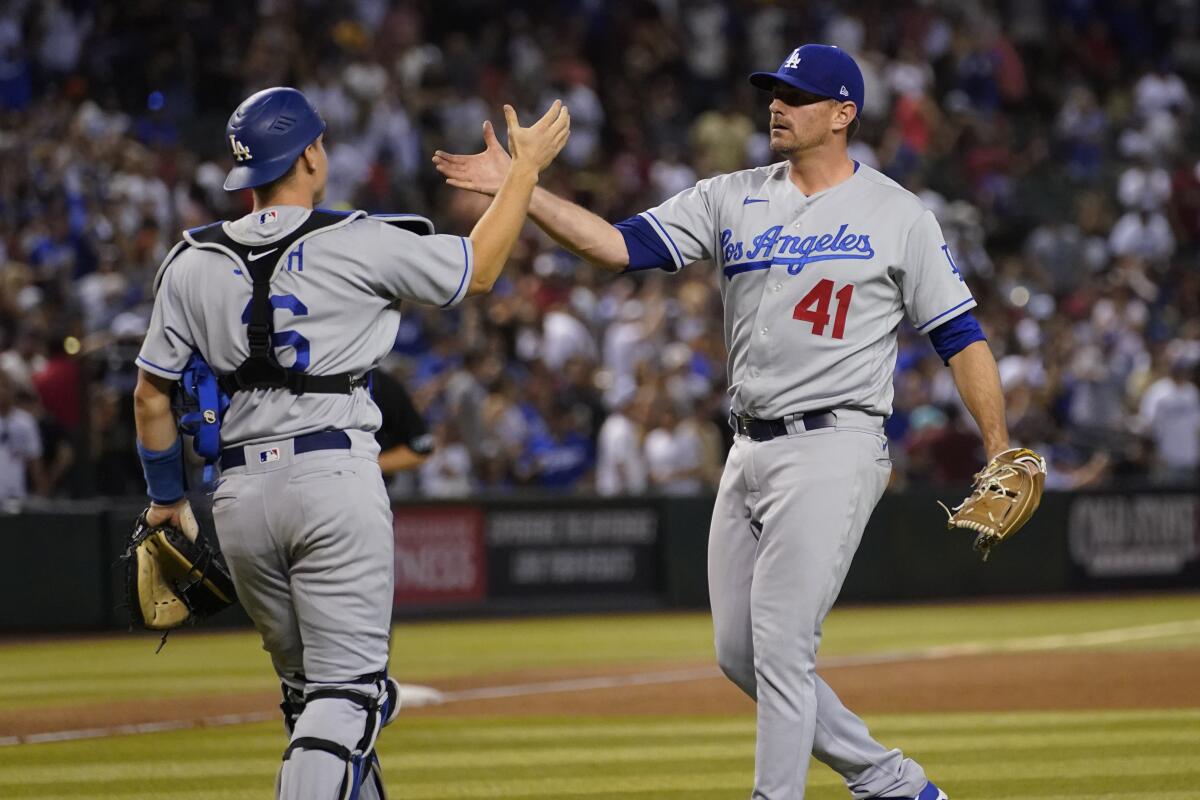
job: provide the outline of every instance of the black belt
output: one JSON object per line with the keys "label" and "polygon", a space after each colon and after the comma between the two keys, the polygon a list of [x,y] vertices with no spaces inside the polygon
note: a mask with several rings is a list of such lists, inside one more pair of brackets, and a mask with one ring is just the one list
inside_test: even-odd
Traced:
{"label": "black belt", "polygon": [[[293,454],[299,454],[320,450],[343,449],[349,449],[352,443],[346,431],[322,431],[293,438]],[[222,470],[237,467],[245,466],[246,460],[243,447],[231,447],[221,450],[220,462]],[[265,456],[271,449],[264,446],[260,458],[265,464],[269,459]],[[252,448],[256,445],[246,445]]]}
{"label": "black belt", "polygon": [[[766,441],[789,434],[787,421],[783,418],[767,420],[754,418],[744,415],[731,414],[731,423],[737,434],[745,436],[754,441]],[[794,417],[795,428],[808,431],[836,426],[836,416],[831,409],[804,413]]]}

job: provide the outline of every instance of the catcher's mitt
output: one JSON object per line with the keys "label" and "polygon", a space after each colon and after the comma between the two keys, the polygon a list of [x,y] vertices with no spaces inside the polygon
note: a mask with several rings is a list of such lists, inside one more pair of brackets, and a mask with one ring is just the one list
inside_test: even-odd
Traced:
{"label": "catcher's mitt", "polygon": [[132,622],[149,630],[169,631],[195,618],[208,617],[236,602],[236,593],[230,576],[219,554],[198,535],[198,528],[188,508],[184,513],[186,531],[166,523],[153,526],[147,524],[145,510],[139,517],[124,557],[127,598]]}
{"label": "catcher's mitt", "polygon": [[1025,448],[1012,448],[996,455],[974,478],[973,492],[962,502],[951,510],[939,503],[948,512],[948,529],[964,528],[978,533],[973,546],[986,560],[992,547],[1013,534],[1027,522],[1039,506],[1047,470],[1045,459],[1032,450]]}

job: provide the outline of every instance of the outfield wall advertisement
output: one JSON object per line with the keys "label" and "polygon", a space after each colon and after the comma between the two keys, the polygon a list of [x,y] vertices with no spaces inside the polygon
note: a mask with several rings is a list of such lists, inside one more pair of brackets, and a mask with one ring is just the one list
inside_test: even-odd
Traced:
{"label": "outfield wall advertisement", "polygon": [[527,598],[563,598],[610,595],[654,599],[658,590],[659,510],[651,504],[614,506],[587,502],[577,505],[547,502],[493,505],[397,505],[393,508],[395,539],[396,609],[477,606],[492,600]]}
{"label": "outfield wall advertisement", "polygon": [[393,509],[395,540],[395,591],[394,602],[397,607],[449,604],[469,604],[484,601],[487,591],[486,564],[483,541],[484,514],[480,508],[449,506],[399,506]]}
{"label": "outfield wall advertisement", "polygon": [[1076,496],[1071,501],[1067,530],[1070,551],[1073,561],[1088,576],[1098,578],[1137,578],[1155,576],[1177,576],[1200,567],[1200,495],[1167,492],[1150,494],[1101,494]]}
{"label": "outfield wall advertisement", "polygon": [[[397,615],[538,613],[706,606],[707,541],[712,497],[602,498],[551,496],[401,503],[394,506],[395,606]],[[1127,590],[1200,588],[1200,492],[1182,490],[1049,492],[1029,524],[995,551],[986,563],[971,548],[972,533],[948,530],[936,500],[949,501],[966,490],[915,488],[885,495],[874,512],[838,602],[880,602]],[[52,508],[0,514],[0,543],[12,567],[0,583],[0,632],[105,630],[129,627],[121,558],[141,501],[58,503]],[[217,627],[249,624],[243,610],[234,607],[203,624]],[[213,527],[202,496],[192,500],[206,537]],[[54,542],[55,558],[46,558],[46,542]]]}
{"label": "outfield wall advertisement", "polygon": [[487,515],[486,538],[491,590],[494,597],[516,597],[534,594],[655,593],[657,589],[657,553],[659,516],[652,507],[602,508],[493,510]]}

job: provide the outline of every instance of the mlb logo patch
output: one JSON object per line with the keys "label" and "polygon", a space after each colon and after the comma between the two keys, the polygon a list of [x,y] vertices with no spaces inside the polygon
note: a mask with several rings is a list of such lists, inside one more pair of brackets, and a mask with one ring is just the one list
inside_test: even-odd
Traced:
{"label": "mlb logo patch", "polygon": [[279,213],[275,210],[270,210],[264,212],[259,215],[259,224],[265,224],[276,221]]}
{"label": "mlb logo patch", "polygon": [[281,457],[279,447],[273,447],[259,452],[259,458],[260,464],[265,464],[279,461]]}

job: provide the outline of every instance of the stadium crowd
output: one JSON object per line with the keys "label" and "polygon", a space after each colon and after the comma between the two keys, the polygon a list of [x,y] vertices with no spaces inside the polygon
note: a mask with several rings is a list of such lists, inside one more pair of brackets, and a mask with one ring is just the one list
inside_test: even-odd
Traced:
{"label": "stadium crowd", "polygon": [[[246,213],[252,198],[220,190],[230,160],[220,136],[226,116],[245,95],[270,85],[295,85],[309,94],[328,122],[329,206],[426,213],[442,232],[466,233],[481,212],[481,199],[445,187],[428,160],[434,149],[471,153],[481,146],[480,123],[512,100],[526,118],[561,96],[572,111],[573,136],[545,183],[615,221],[653,205],[708,175],[768,163],[766,98],[746,83],[750,70],[775,68],[798,42],[822,40],[853,52],[865,72],[867,102],[851,155],[899,180],[932,207],[980,305],[976,311],[999,361],[1013,439],[1049,453],[1051,487],[1098,486],[1112,480],[1195,481],[1200,460],[1200,125],[1188,86],[1200,78],[1200,5],[1195,0],[949,1],[784,4],[749,0],[512,3],[262,0],[252,4],[11,0],[0,5],[0,498],[141,493],[129,398],[135,355],[150,312],[150,278],[181,229]],[[408,307],[387,368],[402,378],[429,422],[438,445],[419,472],[396,479],[395,490],[443,497],[525,486],[555,491],[695,493],[714,489],[729,442],[723,336],[716,271],[698,264],[678,274],[611,278],[571,258],[530,225],[495,292],[450,312]],[[964,483],[981,464],[982,449],[945,369],[924,337],[906,329],[901,335],[891,435],[897,483]]]}

